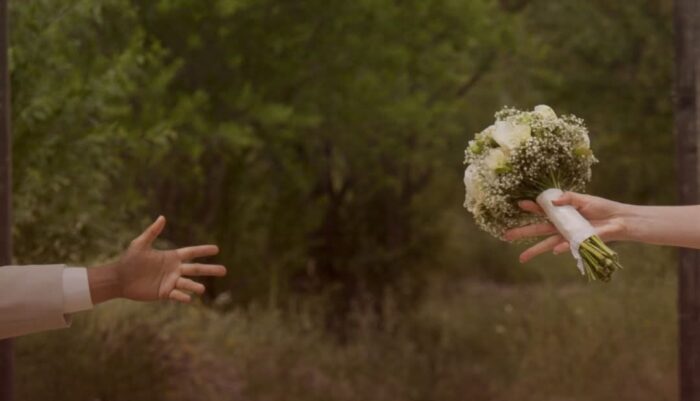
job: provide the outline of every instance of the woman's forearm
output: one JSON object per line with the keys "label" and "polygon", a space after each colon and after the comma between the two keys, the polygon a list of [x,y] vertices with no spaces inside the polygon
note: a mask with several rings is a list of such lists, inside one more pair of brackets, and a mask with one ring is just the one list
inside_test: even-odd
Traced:
{"label": "woman's forearm", "polygon": [[700,205],[688,206],[646,206],[624,205],[621,213],[624,220],[627,239],[634,241],[660,245],[665,245],[700,249]]}

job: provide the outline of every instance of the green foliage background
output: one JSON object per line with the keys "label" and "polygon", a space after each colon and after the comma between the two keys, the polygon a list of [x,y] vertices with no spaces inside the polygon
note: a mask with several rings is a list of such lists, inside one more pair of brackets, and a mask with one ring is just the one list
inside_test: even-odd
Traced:
{"label": "green foliage background", "polygon": [[[603,399],[627,380],[625,368],[643,362],[651,390],[621,394],[632,399],[670,399],[674,397],[673,304],[673,254],[659,249],[621,245],[626,267],[611,290],[582,284],[569,258],[544,258],[526,267],[515,266],[518,249],[479,233],[462,207],[462,150],[473,133],[490,123],[493,112],[505,104],[525,108],[546,102],[561,113],[574,113],[588,121],[597,158],[592,193],[637,203],[672,203],[674,198],[671,83],[673,39],[670,0],[603,1],[489,0],[298,0],[75,0],[11,1],[11,76],[13,93],[15,257],[19,263],[64,262],[85,265],[111,257],[156,214],[169,218],[163,247],[215,241],[223,250],[217,260],[229,266],[229,277],[208,282],[209,291],[196,311],[99,308],[68,333],[35,336],[20,343],[21,391],[27,399],[62,399],[47,393],[83,375],[97,375],[71,399],[463,399],[467,382],[476,399],[536,399],[579,394],[597,382]],[[622,360],[595,362],[618,370],[607,383],[594,368],[570,371],[584,356],[557,357],[548,368],[547,355],[563,352],[564,338],[578,338],[586,321],[574,313],[577,303],[565,295],[571,287],[596,313],[595,327],[614,332],[578,345],[591,353],[620,353]],[[514,324],[521,341],[507,357],[491,351],[503,345],[494,338],[492,316],[502,303],[525,302],[533,296],[538,300]],[[61,372],[54,387],[40,387],[28,380],[62,350],[61,342],[90,351],[76,360],[77,372]],[[532,392],[532,388],[557,380],[564,372],[577,377],[552,393]],[[642,304],[649,313],[630,319],[618,296],[628,305]],[[197,366],[224,372],[208,388]],[[280,365],[297,372],[301,365],[310,371],[283,381]],[[187,335],[168,334],[166,321],[187,326]],[[172,377],[184,387],[208,389],[208,394],[173,390]],[[662,334],[637,330],[658,317]],[[304,383],[341,394],[336,398],[309,390]],[[633,359],[637,345],[651,351],[642,360]],[[376,352],[384,360],[397,360],[384,366],[369,356]],[[114,373],[125,388],[102,377]],[[361,396],[337,389],[359,387]],[[566,313],[550,305],[565,300]],[[218,332],[202,341],[198,331]],[[270,369],[252,366],[259,357]],[[388,378],[402,368],[415,370]]]}

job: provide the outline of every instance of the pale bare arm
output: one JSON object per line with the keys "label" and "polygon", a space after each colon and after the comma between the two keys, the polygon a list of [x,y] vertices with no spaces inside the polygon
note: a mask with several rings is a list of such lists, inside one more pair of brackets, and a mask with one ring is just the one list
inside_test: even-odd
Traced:
{"label": "pale bare arm", "polygon": [[684,206],[646,206],[626,205],[624,218],[628,240],[653,244],[700,249],[700,205]]}

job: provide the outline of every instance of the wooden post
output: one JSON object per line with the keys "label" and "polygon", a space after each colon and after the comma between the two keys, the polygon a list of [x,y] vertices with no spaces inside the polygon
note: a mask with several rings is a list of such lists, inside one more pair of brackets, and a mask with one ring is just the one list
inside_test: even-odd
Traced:
{"label": "wooden post", "polygon": [[[674,13],[676,66],[675,71],[675,111],[677,170],[680,204],[698,204],[698,168],[698,138],[700,123],[700,113],[698,95],[700,88],[700,36],[700,6],[696,0],[676,0]],[[681,401],[700,401],[700,252],[683,248],[679,253],[678,287],[679,339],[679,363],[680,397]]]}
{"label": "wooden post", "polygon": [[[7,0],[0,0],[0,266],[11,264],[11,206],[10,202],[11,196],[11,153],[10,130],[10,89],[8,56],[9,42],[8,11]],[[8,339],[0,342],[0,401],[12,401],[14,397],[13,378],[13,370],[14,366],[12,346],[12,341]]]}

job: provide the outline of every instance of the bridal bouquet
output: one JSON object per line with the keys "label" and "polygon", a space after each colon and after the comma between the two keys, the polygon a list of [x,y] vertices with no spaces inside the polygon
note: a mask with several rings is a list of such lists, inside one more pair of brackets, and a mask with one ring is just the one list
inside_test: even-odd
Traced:
{"label": "bridal bouquet", "polygon": [[464,177],[466,199],[464,205],[473,215],[478,226],[495,237],[502,238],[503,233],[508,229],[536,222],[542,218],[525,212],[518,207],[517,201],[529,199],[536,201],[543,209],[548,218],[568,241],[579,270],[591,280],[609,281],[614,271],[621,267],[616,254],[597,236],[593,227],[572,206],[555,206],[551,203],[565,191],[583,191],[591,176],[591,166],[597,162],[590,148],[590,142],[587,129],[581,119],[571,115],[559,116],[548,106],[540,105],[532,111],[523,111],[506,107],[495,114],[495,123],[476,135],[465,151],[465,162],[467,166]]}

